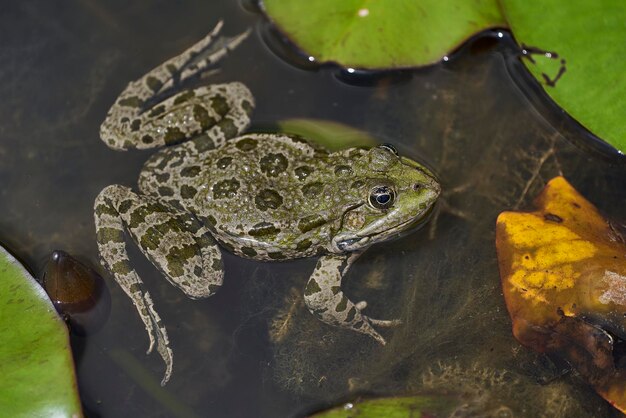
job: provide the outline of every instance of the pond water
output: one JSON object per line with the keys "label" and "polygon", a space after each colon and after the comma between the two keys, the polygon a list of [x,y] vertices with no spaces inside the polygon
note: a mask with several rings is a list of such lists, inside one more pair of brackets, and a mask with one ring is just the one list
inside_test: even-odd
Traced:
{"label": "pond water", "polygon": [[286,63],[264,40],[269,34],[261,16],[237,1],[22,1],[4,5],[0,14],[0,241],[36,272],[53,249],[62,249],[99,267],[93,222],[93,200],[102,188],[111,184],[136,185],[137,174],[150,152],[114,152],[98,139],[99,126],[111,104],[127,83],[194,43],[224,18],[226,34],[233,35],[253,27],[252,35],[221,64],[221,70],[210,81],[243,81],[258,101],[251,129],[267,129],[282,118],[326,118],[356,127],[431,165],[441,178],[445,194],[431,225],[398,240],[372,247],[356,264],[344,284],[353,300],[367,299],[372,316],[403,319],[403,325],[384,333],[389,342],[384,348],[365,336],[327,326],[314,319],[302,304],[302,291],[316,260],[261,264],[225,254],[226,283],[215,296],[198,302],[187,299],[133,249],[130,255],[149,289],[169,331],[175,356],[174,377],[163,389],[159,385],[164,368],[158,354],[144,355],[149,341],[133,306],[112,280],[108,280],[112,302],[110,318],[101,331],[86,338],[73,337],[80,391],[87,417],[153,416],[269,417],[296,416],[357,394],[402,394],[414,391],[436,392],[453,388],[486,414],[506,406],[517,416],[609,417],[618,415],[574,374],[519,345],[511,336],[511,326],[502,295],[494,244],[494,220],[503,209],[532,209],[532,199],[549,179],[561,173],[609,218],[625,223],[626,168],[579,148],[586,134],[568,124],[562,126],[549,104],[526,90],[517,77],[515,49],[507,34],[499,42],[494,34],[473,41],[448,62],[420,70],[392,73],[364,80],[329,67],[302,69]]}

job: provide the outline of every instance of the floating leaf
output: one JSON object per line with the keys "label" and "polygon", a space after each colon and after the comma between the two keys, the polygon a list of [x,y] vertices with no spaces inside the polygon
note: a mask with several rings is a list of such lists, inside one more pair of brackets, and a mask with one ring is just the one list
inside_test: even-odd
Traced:
{"label": "floating leaf", "polygon": [[371,147],[377,144],[376,140],[365,132],[341,123],[331,121],[314,119],[301,119],[296,118],[283,120],[278,122],[278,127],[281,132],[289,133],[298,135],[324,147],[329,150],[334,151],[351,147]]}
{"label": "floating leaf", "polygon": [[622,411],[626,413],[626,370],[614,361],[615,336],[626,340],[626,246],[622,238],[598,212],[596,208],[582,196],[561,176],[550,181],[536,201],[538,210],[530,213],[504,212],[498,217],[496,229],[496,243],[503,289],[508,310],[513,322],[513,333],[521,343],[539,352],[559,354],[568,360],[598,393]]}
{"label": "floating leaf", "polygon": [[372,69],[421,66],[437,62],[473,35],[488,28],[505,26],[496,0],[398,0],[393,2],[358,0],[313,0],[309,1],[293,0],[263,0],[265,11],[281,31],[299,47],[320,62],[336,62],[345,67]]}
{"label": "floating leaf", "polygon": [[81,407],[76,385],[67,327],[59,317],[43,289],[39,286],[22,265],[4,249],[0,246],[0,341],[0,407],[2,416],[19,417],[81,417]]}
{"label": "floating leaf", "polygon": [[448,417],[459,405],[459,401],[448,396],[415,396],[381,398],[355,401],[356,402],[349,402],[322,412],[311,415],[311,418],[377,418],[381,417],[390,418],[403,418],[407,417],[416,418],[427,418]]}
{"label": "floating leaf", "polygon": [[523,62],[553,100],[590,131],[620,150],[626,153],[626,125],[623,120],[626,113],[626,67],[624,57],[626,50],[626,2],[619,0],[599,0],[595,1],[573,0],[564,2],[559,0],[501,0],[505,17],[517,41],[527,52]]}

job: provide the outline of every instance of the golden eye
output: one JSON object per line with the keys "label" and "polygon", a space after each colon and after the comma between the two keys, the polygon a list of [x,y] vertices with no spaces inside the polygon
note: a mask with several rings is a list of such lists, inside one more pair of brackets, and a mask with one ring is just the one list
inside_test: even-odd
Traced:
{"label": "golden eye", "polygon": [[391,187],[387,186],[377,186],[371,189],[369,199],[369,203],[373,208],[378,209],[386,209],[392,206],[395,200],[395,192]]}

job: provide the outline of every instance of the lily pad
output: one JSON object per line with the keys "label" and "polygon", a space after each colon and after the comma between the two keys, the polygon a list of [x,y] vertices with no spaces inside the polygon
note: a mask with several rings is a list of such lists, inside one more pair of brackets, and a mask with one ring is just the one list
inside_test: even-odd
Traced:
{"label": "lily pad", "polygon": [[506,26],[496,0],[399,0],[392,3],[367,0],[313,0],[309,1],[293,0],[264,0],[263,4],[265,12],[281,31],[300,48],[319,62],[336,62],[343,66],[365,69],[376,69],[421,66],[436,63],[474,34],[489,28]]}
{"label": "lily pad", "polygon": [[626,84],[624,58],[626,51],[626,2],[619,0],[599,0],[595,1],[573,0],[564,2],[559,0],[501,0],[505,17],[517,41],[526,52],[523,62],[551,98],[575,119],[591,132],[623,152],[626,152],[626,125],[623,120],[626,113]]}
{"label": "lily pad", "polygon": [[626,371],[620,358],[624,354],[621,346],[626,337],[626,246],[622,237],[599,213],[597,209],[574,189],[563,177],[556,177],[550,181],[536,201],[539,210],[530,213],[516,212],[504,212],[499,215],[496,228],[496,243],[504,296],[513,324],[513,334],[524,345],[542,353],[559,355],[566,359],[597,392],[622,412],[626,412]]}
{"label": "lily pad", "polygon": [[377,144],[376,140],[371,136],[365,132],[341,123],[325,120],[313,119],[296,118],[282,120],[277,123],[279,130],[286,133],[298,135],[331,151],[335,151],[352,147],[372,147]]}
{"label": "lily pad", "polygon": [[456,399],[446,396],[431,396],[413,395],[415,396],[381,398],[355,401],[346,403],[319,413],[309,416],[312,418],[375,418],[379,417],[394,418],[403,418],[407,417],[418,418],[427,418],[448,417],[458,407],[460,402]]}
{"label": "lily pad", "polygon": [[0,399],[0,410],[3,416],[20,417],[78,417],[82,415],[76,383],[67,327],[61,319],[44,291],[20,263],[2,247],[0,247],[0,341]]}

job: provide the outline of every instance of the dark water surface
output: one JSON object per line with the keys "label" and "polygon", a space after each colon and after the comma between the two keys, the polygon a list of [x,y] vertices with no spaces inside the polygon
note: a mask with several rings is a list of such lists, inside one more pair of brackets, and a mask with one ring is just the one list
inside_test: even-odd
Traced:
{"label": "dark water surface", "polygon": [[124,85],[197,41],[223,17],[229,36],[254,27],[252,36],[223,62],[214,82],[240,80],[249,86],[257,101],[252,130],[291,117],[322,118],[349,124],[428,162],[439,173],[445,192],[436,223],[402,239],[373,247],[355,265],[344,285],[353,300],[367,299],[371,316],[403,319],[404,325],[384,333],[390,343],[383,348],[367,337],[321,324],[303,308],[301,293],[316,260],[261,264],[225,255],[226,282],[216,296],[202,301],[189,301],[133,250],[132,255],[169,330],[175,357],[173,380],[163,389],[158,386],[164,367],[157,354],[146,356],[147,336],[131,302],[111,280],[112,313],[103,330],[88,338],[73,338],[81,394],[88,417],[154,416],[267,417],[293,416],[357,393],[387,394],[454,389],[487,413],[507,409],[522,417],[607,417],[617,415],[572,372],[563,376],[554,363],[521,347],[513,338],[501,291],[494,245],[494,223],[499,211],[512,208],[530,209],[532,199],[549,179],[560,173],[610,218],[625,223],[626,169],[585,153],[573,144],[585,134],[551,126],[513,80],[507,62],[514,62],[510,40],[493,41],[493,37],[475,41],[448,63],[421,70],[383,76],[365,86],[342,82],[335,68],[303,71],[285,63],[263,42],[264,24],[261,17],[234,1],[146,1],[136,2],[80,0],[3,2],[0,15],[0,240],[35,272],[53,249],[63,249],[98,266],[92,210],[93,200],[102,188],[113,183],[134,186],[140,169],[150,152],[114,152],[98,140],[99,124]]}

